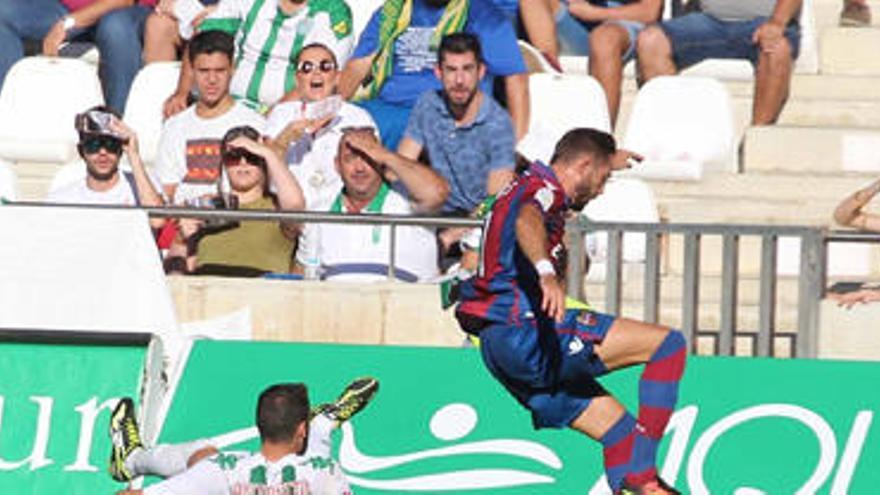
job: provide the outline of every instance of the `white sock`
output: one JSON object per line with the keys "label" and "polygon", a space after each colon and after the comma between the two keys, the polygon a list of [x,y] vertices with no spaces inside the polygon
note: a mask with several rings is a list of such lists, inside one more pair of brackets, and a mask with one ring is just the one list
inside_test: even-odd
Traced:
{"label": "white sock", "polygon": [[125,466],[133,476],[154,475],[166,478],[176,475],[186,470],[189,457],[195,452],[211,445],[206,439],[200,439],[192,442],[173,444],[160,444],[153,447],[136,449],[125,459]]}
{"label": "white sock", "polygon": [[309,433],[308,442],[305,455],[313,457],[331,457],[331,450],[332,444],[331,433],[338,427],[337,422],[329,418],[323,414],[317,414],[312,420],[309,425]]}

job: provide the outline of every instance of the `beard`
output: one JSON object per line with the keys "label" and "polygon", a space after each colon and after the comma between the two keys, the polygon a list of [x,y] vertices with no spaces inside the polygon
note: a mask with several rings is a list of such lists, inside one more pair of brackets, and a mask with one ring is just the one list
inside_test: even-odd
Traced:
{"label": "beard", "polygon": [[96,170],[92,167],[88,166],[87,171],[88,176],[100,182],[110,181],[118,172],[118,166],[115,166],[107,172],[103,172]]}
{"label": "beard", "polygon": [[447,94],[446,101],[447,105],[451,113],[458,119],[462,117],[476,96],[478,88],[474,87],[463,102],[454,102]]}

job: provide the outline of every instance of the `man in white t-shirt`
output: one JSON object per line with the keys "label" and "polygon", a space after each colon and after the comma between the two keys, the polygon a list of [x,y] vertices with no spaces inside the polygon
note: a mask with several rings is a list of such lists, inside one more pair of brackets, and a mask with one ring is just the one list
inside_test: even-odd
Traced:
{"label": "man in white t-shirt", "polygon": [[[376,127],[375,123],[367,111],[353,104],[343,101],[337,93],[340,74],[338,63],[333,51],[323,44],[315,43],[302,48],[296,61],[296,92],[289,93],[268,115],[267,135],[274,137],[278,151],[285,157],[289,167],[304,191],[307,210],[327,210],[342,186],[342,181],[334,165],[342,129],[350,127]],[[313,132],[304,132],[310,128],[318,128]]]}
{"label": "man in white t-shirt", "polygon": [[233,99],[229,92],[229,86],[233,71],[234,42],[232,36],[219,31],[206,31],[195,36],[189,44],[189,57],[193,67],[194,80],[200,96],[197,102],[165,122],[160,139],[156,163],[156,170],[166,194],[176,204],[183,204],[199,197],[217,194],[221,176],[220,140],[227,131],[234,127],[248,125],[262,132],[266,121],[256,112]]}
{"label": "man in white t-shirt", "polygon": [[[336,166],[344,185],[329,208],[331,212],[354,214],[411,214],[415,212],[428,213],[439,210],[449,193],[449,185],[437,172],[425,165],[408,159],[383,147],[373,128],[344,129],[336,159]],[[391,231],[389,226],[369,225],[307,223],[301,237],[293,272],[307,273],[306,268],[320,266],[324,279],[367,281],[387,279],[390,256]],[[429,281],[438,275],[435,230],[422,227],[398,227],[395,232],[395,277],[405,282]]]}
{"label": "man in white t-shirt", "polygon": [[143,489],[118,492],[125,495],[153,494],[164,495],[262,493],[298,493],[317,495],[347,495],[351,493],[343,472],[331,456],[331,433],[341,423],[349,420],[366,406],[378,390],[379,382],[370,376],[353,380],[335,402],[320,405],[310,411],[307,387],[300,383],[275,384],[263,391],[258,399],[256,428],[262,440],[259,453],[235,452],[219,452],[206,439],[184,444],[165,444],[147,448],[141,444],[131,398],[123,398],[116,406],[111,416],[110,432],[114,448],[111,456],[110,473],[116,481],[130,481],[133,477],[150,474],[165,477],[165,481]]}
{"label": "man in white t-shirt", "polygon": [[[47,201],[53,203],[92,204],[136,206],[161,206],[163,202],[146,170],[139,154],[136,134],[124,124],[116,112],[105,106],[96,106],[77,116],[75,125],[79,134],[78,151],[86,165],[86,178],[73,181],[50,192],[47,197]],[[131,166],[131,172],[120,172],[119,163],[124,152]],[[154,222],[154,226],[160,225],[163,221],[159,219]]]}

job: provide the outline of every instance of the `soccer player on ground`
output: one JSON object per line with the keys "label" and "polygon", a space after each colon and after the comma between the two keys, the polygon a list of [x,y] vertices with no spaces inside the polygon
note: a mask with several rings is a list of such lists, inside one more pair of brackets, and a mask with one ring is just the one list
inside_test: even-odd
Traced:
{"label": "soccer player on ground", "polygon": [[[626,152],[617,151],[613,136],[591,129],[573,129],[558,142],[549,166],[536,162],[501,192],[487,217],[478,275],[461,283],[457,318],[466,332],[480,337],[482,358],[490,373],[525,407],[531,411],[535,428],[574,428],[603,444],[607,481],[616,495],[659,495],[679,493],[657,477],[656,451],[676,402],[687,350],[682,333],[671,329],[581,309],[565,310],[565,291],[560,278],[565,272],[564,227],[567,209],[578,210],[601,193],[612,168],[626,159]],[[638,420],[628,413],[620,403],[594,380],[597,376],[635,364],[646,364],[639,385],[639,405]]]}
{"label": "soccer player on ground", "polygon": [[310,411],[306,385],[299,383],[275,384],[263,391],[258,400],[255,422],[262,442],[259,453],[237,452],[220,452],[206,440],[177,444],[163,444],[148,448],[142,445],[133,411],[133,401],[129,398],[122,399],[111,414],[110,432],[112,443],[109,471],[115,480],[125,482],[142,475],[156,475],[167,479],[142,490],[119,491],[118,495],[180,495],[197,493],[205,495],[226,495],[244,493],[304,493],[315,495],[350,495],[351,491],[341,469],[331,457],[330,435],[335,428],[361,411],[378,391],[378,380],[368,377],[358,379],[349,384],[335,402],[320,405]]}

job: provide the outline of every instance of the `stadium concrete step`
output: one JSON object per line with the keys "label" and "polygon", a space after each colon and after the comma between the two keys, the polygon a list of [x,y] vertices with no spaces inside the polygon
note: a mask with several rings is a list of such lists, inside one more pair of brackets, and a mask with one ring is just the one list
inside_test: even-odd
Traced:
{"label": "stadium concrete step", "polygon": [[[880,76],[880,28],[870,27],[872,28],[831,28],[823,31],[821,37],[820,71],[825,74],[865,75]],[[880,14],[880,12],[875,12],[875,16]]]}
{"label": "stadium concrete step", "polygon": [[822,174],[839,174],[846,171],[855,172],[880,172],[880,129],[851,128],[843,127],[807,127],[775,125],[777,126],[751,127],[746,132],[742,155],[745,172],[760,171],[769,171]]}
{"label": "stadium concrete step", "polygon": [[838,201],[847,195],[864,186],[875,178],[872,174],[849,173],[831,177],[803,174],[751,172],[753,173],[706,173],[699,182],[669,181],[648,181],[658,200],[662,201],[676,199],[712,200],[723,199],[739,199],[745,201],[759,201],[771,194],[774,200],[781,201],[803,199],[805,191],[809,191],[810,200]]}
{"label": "stadium concrete step", "polygon": [[10,165],[17,177],[19,200],[28,201],[41,201],[45,199],[54,176],[61,169],[62,165],[58,163],[38,162],[17,162]]}

